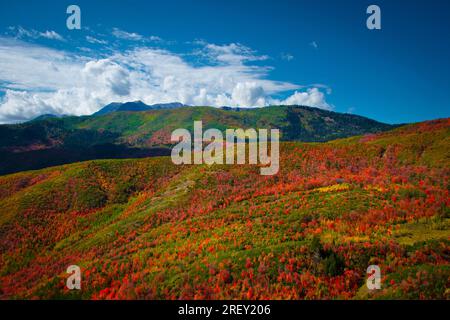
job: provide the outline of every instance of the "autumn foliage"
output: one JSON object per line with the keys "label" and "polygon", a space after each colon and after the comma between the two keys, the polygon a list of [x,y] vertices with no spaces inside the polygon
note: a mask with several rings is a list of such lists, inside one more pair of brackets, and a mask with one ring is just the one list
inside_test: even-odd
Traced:
{"label": "autumn foliage", "polygon": [[[381,134],[337,140],[327,143],[281,143],[280,173],[274,176],[260,176],[258,167],[252,165],[176,166],[167,158],[91,161],[0,177],[0,298],[5,299],[67,299],[71,298],[92,299],[343,299],[362,298],[448,299],[450,279],[450,229],[449,210],[450,118],[403,127]],[[382,275],[382,289],[371,293],[365,288],[366,270],[370,264],[380,265]],[[78,264],[82,270],[82,290],[69,291],[65,286],[67,265]]]}

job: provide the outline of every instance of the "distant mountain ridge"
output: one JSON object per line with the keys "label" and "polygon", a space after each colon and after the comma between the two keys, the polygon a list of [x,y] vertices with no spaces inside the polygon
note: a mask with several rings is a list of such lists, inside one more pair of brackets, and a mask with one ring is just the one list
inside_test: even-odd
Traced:
{"label": "distant mountain ridge", "polygon": [[222,131],[231,128],[280,129],[282,141],[322,142],[359,135],[371,134],[386,131],[397,127],[356,115],[339,113],[321,109],[303,106],[272,106],[260,108],[221,108],[192,106],[186,107],[180,103],[160,104],[150,106],[138,101],[126,103],[112,103],[92,116],[48,116],[21,124],[7,125],[0,125],[0,174],[3,174],[92,159],[110,158],[139,157],[170,154],[171,140],[171,132],[178,128],[185,128],[192,132],[194,121],[203,120],[203,129],[216,128]]}
{"label": "distant mountain ridge", "polygon": [[105,106],[101,109],[93,114],[94,116],[107,114],[112,112],[125,111],[130,111],[139,112],[151,110],[168,109],[173,109],[187,106],[179,102],[164,103],[148,105],[143,102],[139,100],[137,101],[121,103],[115,102],[109,104]]}
{"label": "distant mountain ridge", "polygon": [[63,115],[47,114],[43,114],[29,121],[39,121],[54,118],[60,118],[68,116],[69,115]]}

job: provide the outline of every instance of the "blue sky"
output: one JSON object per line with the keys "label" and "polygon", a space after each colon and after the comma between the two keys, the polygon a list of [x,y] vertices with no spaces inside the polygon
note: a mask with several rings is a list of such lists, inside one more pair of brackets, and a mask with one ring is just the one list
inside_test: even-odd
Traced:
{"label": "blue sky", "polygon": [[[90,114],[108,102],[140,99],[147,103],[179,101],[189,104],[260,106],[277,103],[299,103],[342,112],[351,112],[389,123],[412,122],[450,116],[450,58],[450,2],[440,1],[355,1],[276,1],[238,0],[180,1],[1,1],[0,9],[0,123],[22,121],[43,113]],[[382,30],[366,29],[366,8],[371,4],[380,5],[382,17]],[[67,30],[65,9],[71,4],[80,5],[82,30]]]}

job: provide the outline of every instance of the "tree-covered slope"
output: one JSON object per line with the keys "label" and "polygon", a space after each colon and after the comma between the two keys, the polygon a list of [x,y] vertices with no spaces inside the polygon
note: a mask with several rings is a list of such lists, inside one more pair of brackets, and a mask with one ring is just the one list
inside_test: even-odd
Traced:
{"label": "tree-covered slope", "polygon": [[273,106],[264,108],[242,109],[202,107],[188,107],[172,109],[153,110],[141,113],[131,112],[116,112],[100,117],[90,117],[77,124],[76,128],[95,130],[99,128],[121,135],[119,140],[135,145],[150,145],[170,143],[170,133],[176,128],[186,128],[192,130],[194,121],[199,120],[203,121],[205,129],[216,128],[223,130],[230,128],[277,128],[281,130],[283,140],[290,141],[320,142],[362,134],[379,132],[391,129],[393,126],[381,123],[364,117],[348,114],[343,114],[314,108],[299,106]]}
{"label": "tree-covered slope", "polygon": [[[246,165],[206,165],[174,166],[169,157],[119,160],[96,160],[0,177],[0,298],[160,299],[165,298],[247,299],[404,298],[411,299],[430,298],[448,299],[450,270],[449,169],[450,119],[444,119],[402,127],[385,133],[348,138],[321,144],[292,142],[282,142],[280,172],[274,176],[260,176],[258,167]],[[382,273],[382,289],[371,293],[365,289],[366,269],[371,264],[379,265]],[[82,290],[69,291],[65,288],[66,268],[73,263],[82,268]]]}
{"label": "tree-covered slope", "polygon": [[295,106],[274,106],[257,109],[240,109],[201,107],[188,107],[166,108],[138,112],[130,111],[115,111],[93,116],[53,118],[13,125],[0,125],[0,151],[4,155],[0,160],[0,174],[10,173],[91,159],[137,157],[168,154],[170,150],[156,149],[153,148],[169,147],[171,131],[178,128],[192,129],[195,120],[202,120],[205,128],[217,128],[223,130],[230,128],[277,128],[281,130],[281,138],[285,141],[311,141],[320,142],[357,135],[384,131],[392,128],[392,126],[354,115],[337,113],[314,108]]}

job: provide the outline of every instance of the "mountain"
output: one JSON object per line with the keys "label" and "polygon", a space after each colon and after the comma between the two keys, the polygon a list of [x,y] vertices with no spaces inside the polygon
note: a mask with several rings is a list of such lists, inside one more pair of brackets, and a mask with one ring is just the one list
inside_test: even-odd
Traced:
{"label": "mountain", "polygon": [[130,102],[120,103],[114,102],[107,105],[92,115],[102,115],[107,114],[112,112],[127,111],[134,111],[136,112],[152,110],[167,109],[174,109],[184,107],[185,105],[181,103],[177,102],[161,104],[148,105],[140,101]]}
{"label": "mountain", "polygon": [[39,121],[49,119],[56,118],[60,118],[68,116],[69,115],[63,115],[47,114],[43,114],[29,121]]}
{"label": "mountain", "polygon": [[[320,109],[301,106],[276,106],[248,109],[224,109],[209,107],[198,107],[172,108],[163,108],[144,111],[132,111],[110,112],[118,105],[111,105],[108,113],[90,116],[53,118],[12,125],[0,125],[0,151],[3,155],[0,161],[0,174],[9,173],[84,160],[109,157],[114,157],[113,149],[120,145],[120,155],[129,152],[130,156],[146,156],[156,154],[169,154],[171,132],[178,128],[186,128],[192,132],[194,120],[202,120],[204,129],[215,128],[222,130],[229,128],[277,128],[281,130],[281,140],[286,141],[323,142],[335,139],[380,132],[396,127],[356,115],[338,113]],[[130,109],[139,109],[140,103],[129,103]]]}
{"label": "mountain", "polygon": [[[450,118],[399,127],[385,132],[320,143],[282,142],[280,146],[280,172],[274,176],[261,176],[257,167],[250,165],[174,165],[168,157],[116,160],[96,160],[13,174],[0,177],[0,299],[309,299],[448,299],[450,236],[448,184],[450,176]],[[82,290],[66,290],[68,265],[79,265],[82,273]],[[378,265],[383,273],[381,290],[366,290],[368,265]]]}

